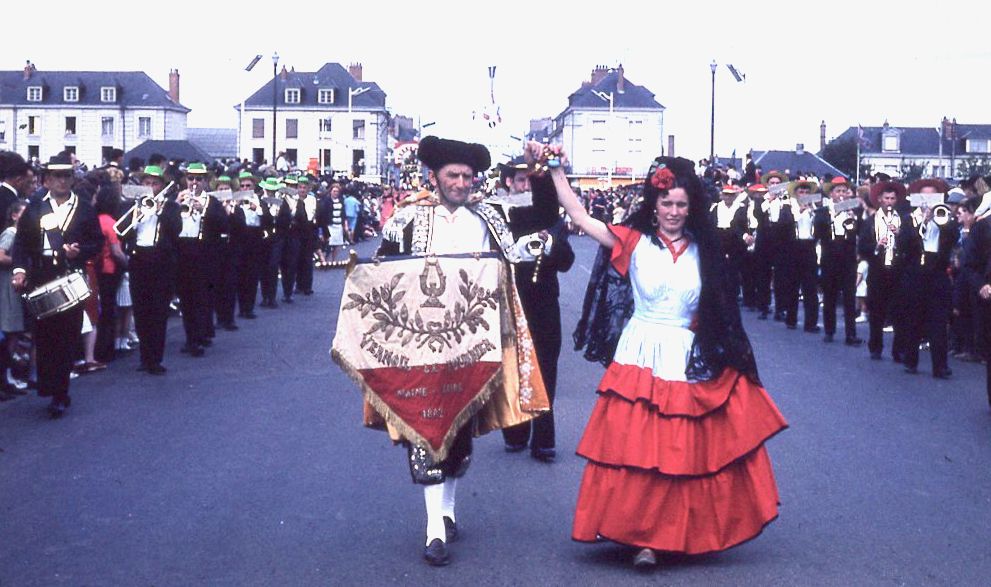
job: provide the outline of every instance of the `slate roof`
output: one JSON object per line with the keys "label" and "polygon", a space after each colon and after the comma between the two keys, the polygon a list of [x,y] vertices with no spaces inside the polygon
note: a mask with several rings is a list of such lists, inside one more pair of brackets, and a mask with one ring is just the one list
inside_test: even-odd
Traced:
{"label": "slate roof", "polygon": [[[23,76],[23,70],[13,71],[0,71],[0,105],[23,107],[104,107],[153,108],[171,110],[188,113],[190,109],[171,100],[169,93],[143,72],[44,71],[36,69],[26,81]],[[27,101],[27,88],[32,86],[43,86],[42,100],[38,102]],[[116,102],[110,103],[101,101],[101,87],[116,87]],[[79,87],[78,102],[64,102],[64,87]]]}
{"label": "slate roof", "polygon": [[214,159],[206,152],[188,140],[148,140],[124,154],[124,161],[129,161],[136,156],[145,161],[154,153],[164,155],[168,160],[183,161],[198,161],[206,163],[212,163]]}
{"label": "slate roof", "polygon": [[209,155],[211,159],[217,159],[238,158],[238,129],[216,128],[187,128],[186,136],[188,141]]}
{"label": "slate roof", "polygon": [[[935,157],[939,155],[940,135],[938,127],[899,127],[889,126],[888,128],[900,131],[900,148],[898,152],[882,152],[882,137],[885,127],[880,127],[863,127],[864,135],[861,147],[861,154],[923,156]],[[966,139],[991,139],[991,125],[973,124],[957,124],[956,155],[966,154]],[[858,127],[849,127],[833,141],[858,140]],[[953,140],[947,137],[942,137],[944,156],[954,151]]]}
{"label": "slate roof", "polygon": [[662,105],[655,100],[654,94],[642,86],[636,85],[624,76],[624,93],[617,92],[617,82],[620,73],[616,70],[610,70],[596,85],[584,85],[569,96],[569,107],[581,109],[601,109],[608,110],[609,103],[596,95],[593,91],[598,91],[607,93],[612,92],[614,97],[614,109],[665,109]]}
{"label": "slate roof", "polygon": [[813,173],[820,178],[829,173],[835,177],[839,176],[848,177],[844,173],[817,155],[808,151],[800,152],[790,151],[767,150],[769,151],[754,151],[753,156],[755,164],[760,167],[763,173],[775,170],[782,171],[788,170],[791,174],[806,173]]}
{"label": "slate roof", "polygon": [[[317,72],[288,72],[286,81],[279,74],[275,80],[271,79],[245,101],[245,107],[272,107],[273,83],[278,83],[276,97],[278,106],[296,109],[311,109],[348,108],[348,92],[353,88],[370,88],[369,90],[352,98],[352,108],[364,110],[385,108],[386,93],[374,82],[359,82],[339,63],[326,63]],[[334,102],[330,104],[322,104],[318,102],[319,89],[335,89]],[[288,87],[300,89],[300,102],[291,104],[285,103],[285,91]],[[234,108],[241,108],[238,103]]]}

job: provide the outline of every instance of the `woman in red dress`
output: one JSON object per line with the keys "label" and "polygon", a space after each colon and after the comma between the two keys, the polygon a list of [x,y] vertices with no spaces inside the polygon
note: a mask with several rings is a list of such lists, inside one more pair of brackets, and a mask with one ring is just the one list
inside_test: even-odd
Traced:
{"label": "woman in red dress", "polygon": [[778,492],[764,442],[788,426],[760,382],[749,341],[743,331],[735,299],[729,299],[723,286],[722,257],[713,227],[707,218],[708,202],[692,163],[684,158],[656,158],[645,181],[641,205],[622,226],[607,225],[590,217],[564,182],[557,189],[562,206],[578,227],[603,245],[586,294],[584,313],[574,338],[587,357],[609,367],[598,387],[598,399],[576,452],[588,461],[580,487],[573,529],[574,540],[588,542],[604,539],[636,547],[635,565],[655,566],[657,551],[697,554],[723,550],[755,537],[777,516]]}

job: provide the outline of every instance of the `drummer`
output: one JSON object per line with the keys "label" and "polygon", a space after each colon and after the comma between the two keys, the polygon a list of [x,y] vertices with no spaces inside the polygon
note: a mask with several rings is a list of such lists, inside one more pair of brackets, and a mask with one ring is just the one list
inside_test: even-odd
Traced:
{"label": "drummer", "polygon": [[[100,252],[104,241],[97,217],[89,201],[73,194],[73,166],[69,154],[64,152],[51,159],[44,169],[43,184],[49,192],[42,198],[32,200],[20,219],[12,251],[12,283],[15,289],[22,291],[36,288],[64,277],[74,271],[82,271],[86,262]],[[79,345],[82,326],[83,304],[77,305],[42,319],[33,319],[33,331],[37,360],[39,396],[52,398],[47,411],[52,418],[60,418],[70,405],[69,386],[73,354]]]}

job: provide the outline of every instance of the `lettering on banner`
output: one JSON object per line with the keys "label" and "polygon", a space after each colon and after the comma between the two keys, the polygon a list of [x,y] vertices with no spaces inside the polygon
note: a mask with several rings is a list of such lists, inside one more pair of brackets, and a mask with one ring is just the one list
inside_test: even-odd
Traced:
{"label": "lettering on banner", "polygon": [[418,388],[405,389],[401,389],[396,391],[396,395],[400,398],[407,399],[419,397],[428,397],[428,391],[426,387],[416,387]]}
{"label": "lettering on banner", "polygon": [[442,386],[441,391],[442,394],[457,394],[463,392],[463,385],[460,383],[447,383]]}
{"label": "lettering on banner", "polygon": [[421,417],[426,420],[435,419],[442,419],[444,416],[444,410],[441,408],[428,408],[421,411]]}

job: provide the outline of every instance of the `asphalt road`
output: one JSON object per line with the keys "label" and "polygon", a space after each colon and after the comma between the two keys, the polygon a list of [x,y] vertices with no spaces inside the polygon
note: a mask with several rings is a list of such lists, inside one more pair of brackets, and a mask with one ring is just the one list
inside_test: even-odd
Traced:
{"label": "asphalt road", "polygon": [[[991,570],[991,417],[984,391],[983,366],[953,362],[954,380],[932,380],[924,355],[919,376],[907,375],[889,361],[869,362],[866,349],[824,344],[819,337],[744,315],[765,384],[792,427],[769,442],[781,495],[780,517],[757,539],[722,554],[661,559],[662,566],[646,576],[631,569],[627,550],[610,544],[584,545],[569,540],[572,510],[584,461],[572,454],[592,405],[602,369],[565,348],[561,361],[557,406],[559,459],[548,466],[521,454],[505,455],[498,433],[477,440],[474,466],[459,486],[458,516],[463,538],[453,545],[450,567],[430,568],[421,559],[425,519],[421,489],[410,482],[403,452],[382,434],[360,427],[360,394],[327,355],[335,327],[343,272],[317,272],[316,295],[242,323],[239,333],[223,332],[202,360],[181,356],[178,320],[171,325],[165,378],[135,373],[136,357],[123,358],[106,371],[73,381],[73,406],[62,421],[46,420],[43,399],[27,396],[0,406],[0,586],[40,585],[690,585],[987,585]],[[579,261],[562,279],[564,332],[574,329],[594,250],[588,239],[574,239]]]}

